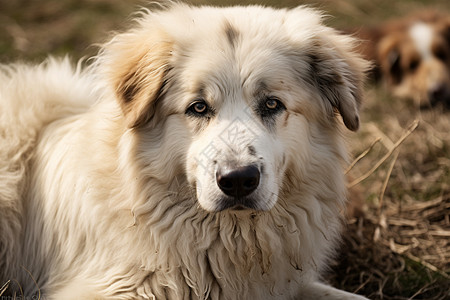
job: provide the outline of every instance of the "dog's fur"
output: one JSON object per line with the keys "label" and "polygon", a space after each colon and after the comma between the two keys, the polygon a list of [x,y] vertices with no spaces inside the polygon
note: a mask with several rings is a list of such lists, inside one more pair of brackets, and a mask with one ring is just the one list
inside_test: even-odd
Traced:
{"label": "dog's fur", "polygon": [[[341,121],[352,131],[358,128],[363,74],[367,65],[353,50],[354,40],[322,25],[320,13],[304,7],[278,10],[254,6],[229,8],[193,7],[172,3],[168,8],[142,12],[132,29],[116,36],[103,47],[92,66],[72,68],[68,60],[51,59],[39,66],[18,64],[1,67],[0,80],[0,284],[10,281],[6,295],[39,295],[44,299],[364,299],[360,296],[338,290],[320,282],[320,276],[335,253],[338,244],[346,192],[342,165],[346,158]],[[226,196],[216,182],[219,170],[249,166],[256,166],[260,175],[258,188],[247,196]],[[193,111],[196,102],[207,103],[209,109],[203,116]]]}
{"label": "dog's fur", "polygon": [[375,62],[375,74],[382,79],[394,96],[413,100],[418,107],[428,107],[440,104],[446,107],[450,107],[450,16],[431,11],[422,13],[413,15],[386,23],[380,26],[369,28],[363,28],[357,33],[363,41],[360,48],[366,58]]}

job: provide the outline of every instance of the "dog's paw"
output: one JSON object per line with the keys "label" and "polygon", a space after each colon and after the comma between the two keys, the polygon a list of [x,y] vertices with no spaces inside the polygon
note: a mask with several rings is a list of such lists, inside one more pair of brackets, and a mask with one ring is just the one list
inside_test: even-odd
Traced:
{"label": "dog's paw", "polygon": [[368,298],[341,290],[335,288],[325,284],[317,282],[312,282],[305,285],[302,290],[300,299],[309,300],[318,300],[316,299],[325,300],[369,300]]}

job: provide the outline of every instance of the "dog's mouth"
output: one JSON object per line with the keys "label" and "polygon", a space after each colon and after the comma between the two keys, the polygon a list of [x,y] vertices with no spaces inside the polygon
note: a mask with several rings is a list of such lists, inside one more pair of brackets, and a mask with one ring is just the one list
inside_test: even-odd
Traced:
{"label": "dog's mouth", "polygon": [[232,207],[228,208],[231,210],[234,210],[239,211],[248,209],[249,208],[242,205],[238,205],[240,204],[236,205]]}
{"label": "dog's mouth", "polygon": [[257,204],[257,200],[250,197],[240,198],[227,197],[223,197],[219,200],[217,208],[218,211],[231,210],[241,211],[244,210],[260,210]]}

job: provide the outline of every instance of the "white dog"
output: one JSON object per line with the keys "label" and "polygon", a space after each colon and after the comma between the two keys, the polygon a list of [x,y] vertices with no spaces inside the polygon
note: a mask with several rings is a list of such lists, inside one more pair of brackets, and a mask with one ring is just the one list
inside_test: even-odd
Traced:
{"label": "white dog", "polygon": [[91,68],[71,68],[69,61],[51,59],[39,66],[16,65],[2,66],[0,77],[0,284],[10,283],[4,294],[45,299],[366,299],[360,296],[338,290],[320,282],[320,276],[335,253],[339,238],[346,191],[342,165],[346,158],[341,121],[352,131],[359,127],[358,111],[366,62],[353,52],[354,40],[322,25],[320,13],[304,7],[278,10],[254,6],[225,8],[195,7],[171,3],[167,8],[142,12],[133,29],[116,36],[104,46]]}

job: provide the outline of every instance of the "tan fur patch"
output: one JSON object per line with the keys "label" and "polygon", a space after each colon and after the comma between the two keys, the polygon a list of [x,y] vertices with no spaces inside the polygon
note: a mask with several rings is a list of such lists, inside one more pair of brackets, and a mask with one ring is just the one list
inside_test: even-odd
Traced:
{"label": "tan fur patch", "polygon": [[154,105],[160,94],[164,83],[164,79],[169,67],[169,60],[173,43],[168,35],[160,30],[153,30],[141,35],[146,36],[146,40],[138,39],[129,34],[118,36],[109,47],[109,51],[115,55],[110,63],[110,72],[111,79],[127,121],[129,127],[139,127],[146,123],[152,116],[154,112]]}

